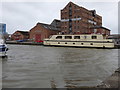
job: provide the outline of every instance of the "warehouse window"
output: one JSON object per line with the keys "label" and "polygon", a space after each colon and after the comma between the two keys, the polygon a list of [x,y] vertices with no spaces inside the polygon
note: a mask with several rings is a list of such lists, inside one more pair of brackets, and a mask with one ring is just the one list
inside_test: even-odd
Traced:
{"label": "warehouse window", "polygon": [[76,8],[76,6],[73,7]]}
{"label": "warehouse window", "polygon": [[62,36],[57,36],[56,39],[62,39]]}
{"label": "warehouse window", "polygon": [[74,29],[76,29],[76,26],[74,26]]}
{"label": "warehouse window", "polygon": [[65,39],[72,39],[72,36],[65,36]]}

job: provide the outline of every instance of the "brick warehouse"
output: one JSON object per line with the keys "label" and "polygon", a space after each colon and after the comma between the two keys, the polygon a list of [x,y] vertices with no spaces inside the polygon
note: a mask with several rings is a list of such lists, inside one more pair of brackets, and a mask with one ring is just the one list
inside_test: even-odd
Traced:
{"label": "brick warehouse", "polygon": [[27,31],[18,31],[14,32],[11,36],[11,40],[22,40],[29,39],[29,32]]}
{"label": "brick warehouse", "polygon": [[100,34],[108,34],[108,35],[110,34],[110,30],[106,28],[102,27],[102,17],[98,15],[97,15],[95,10],[88,10],[75,4],[71,2],[69,2],[61,11],[61,27],[62,33],[67,34],[71,33],[72,34],[89,34],[93,33]]}
{"label": "brick warehouse", "polygon": [[35,27],[33,27],[30,31],[30,39],[35,42],[42,42],[44,38],[49,38],[50,35],[54,35],[59,33],[60,31],[60,21],[55,19],[50,25],[48,24],[41,23],[37,23]]}

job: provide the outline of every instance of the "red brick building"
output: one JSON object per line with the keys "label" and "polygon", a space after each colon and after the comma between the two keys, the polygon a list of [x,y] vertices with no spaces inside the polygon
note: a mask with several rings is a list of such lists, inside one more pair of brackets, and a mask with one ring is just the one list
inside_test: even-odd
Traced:
{"label": "red brick building", "polygon": [[[50,35],[55,35],[55,34],[58,34],[60,32],[60,28],[56,27],[56,24],[54,23],[54,25],[48,25],[48,24],[38,23],[36,24],[37,25],[30,30],[30,38],[32,41],[34,41],[34,42],[42,42],[44,38],[45,39],[45,38],[49,38],[50,37]],[[55,26],[54,26],[55,25]]]}
{"label": "red brick building", "polygon": [[[69,2],[61,11],[61,29],[63,33],[68,34],[72,33],[73,34],[87,34],[96,33],[98,32],[100,34],[110,34],[110,30],[102,27],[102,17],[95,13],[97,12],[94,10],[88,10],[83,7],[81,7],[71,2]],[[98,27],[100,28],[96,28],[96,26]]]}
{"label": "red brick building", "polygon": [[22,40],[29,39],[29,32],[27,31],[18,31],[14,32],[11,36],[11,40]]}

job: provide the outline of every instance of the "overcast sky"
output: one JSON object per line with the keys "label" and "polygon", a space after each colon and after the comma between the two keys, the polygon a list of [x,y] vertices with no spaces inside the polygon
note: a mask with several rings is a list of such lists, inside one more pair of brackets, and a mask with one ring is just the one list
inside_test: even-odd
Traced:
{"label": "overcast sky", "polygon": [[[14,2],[16,1],[9,2],[5,2],[4,1],[1,3],[0,4],[0,14],[1,12],[0,19],[0,23],[6,23],[7,25],[7,32],[11,34],[18,30],[23,30],[27,31],[29,30],[37,24],[35,23],[39,23],[38,22],[50,24],[51,23],[53,19],[60,19],[60,10],[64,8],[70,0],[65,0],[60,1],[60,0],[55,1],[55,0],[51,2],[52,1],[46,1],[46,0],[42,2],[38,1],[36,2],[32,2],[36,0],[28,1],[24,2],[19,0],[21,2]],[[103,20],[102,22],[104,27],[108,28],[110,29],[112,34],[114,34],[118,33],[118,2],[105,2],[105,0],[101,2],[95,1],[97,2],[80,2],[83,0],[71,0],[74,3],[78,5],[86,8],[90,10],[91,10],[95,9],[98,15],[102,16]]]}

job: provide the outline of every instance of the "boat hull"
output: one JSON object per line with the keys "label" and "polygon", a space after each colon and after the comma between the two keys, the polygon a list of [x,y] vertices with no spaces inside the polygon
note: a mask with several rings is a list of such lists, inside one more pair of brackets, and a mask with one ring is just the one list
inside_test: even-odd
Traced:
{"label": "boat hull", "polygon": [[0,57],[7,57],[7,54],[5,50],[4,52],[0,52]]}
{"label": "boat hull", "polygon": [[6,45],[0,45],[0,57],[6,57],[7,55],[7,53],[8,49]]}
{"label": "boat hull", "polygon": [[114,43],[110,42],[109,43],[107,42],[103,42],[105,43],[101,42],[83,42],[73,41],[67,42],[69,41],[61,41],[63,42],[57,41],[44,41],[44,46],[53,46],[66,47],[73,47],[86,48],[112,48],[113,50],[114,46]]}

